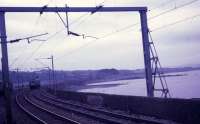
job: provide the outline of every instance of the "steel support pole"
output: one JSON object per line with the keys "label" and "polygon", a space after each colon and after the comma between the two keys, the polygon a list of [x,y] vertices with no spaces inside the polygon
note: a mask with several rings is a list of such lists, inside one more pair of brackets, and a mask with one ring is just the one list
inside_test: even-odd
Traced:
{"label": "steel support pole", "polygon": [[48,66],[48,72],[49,80],[48,87],[50,90],[51,87],[51,83],[50,85],[51,79],[51,70]]}
{"label": "steel support pole", "polygon": [[18,86],[18,90],[20,90],[20,86],[19,73],[19,68],[17,68],[17,80]]}
{"label": "steel support pole", "polygon": [[54,88],[54,92],[56,95],[56,89],[55,78],[54,65],[54,59],[52,54],[51,58],[52,70],[53,80]]}
{"label": "steel support pole", "polygon": [[12,115],[11,98],[11,94],[12,86],[10,81],[9,80],[9,74],[8,59],[7,44],[6,31],[5,18],[5,14],[4,12],[0,12],[0,34],[1,42],[2,58],[2,78],[4,86],[4,96],[5,100],[6,116],[6,124],[12,124],[13,120]]}
{"label": "steel support pole", "polygon": [[153,87],[152,74],[151,62],[150,53],[150,44],[148,34],[148,30],[147,17],[147,13],[146,15],[147,11],[146,10],[142,10],[143,11],[140,11],[141,26],[142,36],[143,48],[144,60],[145,72],[146,80],[147,92],[147,96],[150,97],[154,97],[154,91]]}

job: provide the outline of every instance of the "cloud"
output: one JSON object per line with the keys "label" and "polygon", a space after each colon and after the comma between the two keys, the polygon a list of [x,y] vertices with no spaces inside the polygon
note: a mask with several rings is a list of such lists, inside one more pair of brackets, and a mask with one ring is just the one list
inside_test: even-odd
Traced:
{"label": "cloud", "polygon": [[[12,62],[16,57],[20,56],[20,59],[16,62],[16,66],[20,65],[23,61],[27,61],[22,67],[38,66],[34,59],[38,57],[47,57],[53,54],[55,58],[64,57],[60,60],[55,60],[56,68],[61,69],[76,69],[105,68],[113,67],[130,69],[134,68],[143,67],[143,55],[139,19],[139,14],[130,12],[131,13],[96,13],[92,15],[84,13],[69,13],[69,19],[70,23],[77,19],[79,20],[72,25],[70,25],[70,29],[75,32],[83,34],[86,34],[98,37],[102,37],[106,34],[114,32],[113,34],[105,38],[92,42],[93,39],[83,39],[79,37],[68,37],[65,29],[57,34],[42,45],[40,49],[34,52],[40,45],[40,43],[36,43],[28,44],[23,42],[13,45],[9,45],[9,58]],[[161,59],[164,65],[168,66],[175,65],[180,65],[192,63],[193,64],[198,63],[197,59],[199,51],[199,29],[199,19],[195,19],[165,28],[152,33],[154,39]],[[51,35],[64,28],[64,26],[55,13],[49,14],[43,14],[40,18],[39,13],[35,14],[31,13],[22,14],[16,13],[6,14],[7,33],[9,39],[21,38],[35,34],[47,32]],[[106,6],[146,6],[153,11],[148,12],[149,17],[153,16],[170,9],[177,5],[179,5],[189,1],[185,0],[179,0],[167,3],[167,1],[153,0],[149,1],[145,0],[106,0],[104,4]],[[0,0],[0,6],[42,6],[49,3],[49,6],[62,6],[66,3],[70,6],[96,6],[103,2],[103,0],[67,0],[58,0],[60,1],[52,0]],[[150,21],[149,24],[150,29],[158,28],[158,27],[172,23],[176,21],[199,13],[199,6],[200,2],[196,2],[195,4],[170,12]],[[126,27],[138,23],[136,26],[129,28],[123,32],[119,32],[121,28]],[[85,15],[84,18],[79,19],[81,15]],[[29,59],[29,56],[34,53],[33,57]],[[64,19],[65,19],[65,14],[61,14]]]}

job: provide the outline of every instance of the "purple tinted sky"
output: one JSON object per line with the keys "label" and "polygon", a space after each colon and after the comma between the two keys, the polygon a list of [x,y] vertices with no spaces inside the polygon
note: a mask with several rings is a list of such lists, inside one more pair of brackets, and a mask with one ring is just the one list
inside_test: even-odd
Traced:
{"label": "purple tinted sky", "polygon": [[[77,19],[84,14],[84,17],[70,25],[70,29],[76,32],[98,37],[99,40],[88,38],[84,39],[66,35],[66,31],[63,25],[55,13],[49,14],[43,14],[40,18],[38,13],[34,14],[23,14],[15,13],[6,15],[6,22],[8,39],[12,39],[24,37],[40,33],[48,32],[52,36],[56,31],[64,30],[45,42],[36,42],[29,44],[23,42],[9,45],[9,57],[11,69],[19,67],[20,69],[30,70],[30,68],[39,68],[44,66],[34,60],[35,58],[48,57],[53,54],[55,57],[55,65],[56,69],[68,70],[81,69],[117,68],[122,69],[128,69],[143,68],[143,59],[140,29],[140,25],[130,27],[132,25],[139,22],[139,18],[138,13],[128,12],[130,13],[97,13],[91,16],[89,13],[83,13],[69,14],[69,19],[70,23]],[[200,1],[197,1],[191,4],[164,14],[156,18],[149,20],[149,27],[152,31],[152,35],[160,58],[163,66],[180,66],[199,65],[200,61],[200,29],[197,27],[200,27],[200,12]],[[148,6],[149,9],[148,16],[150,18],[159,14],[180,6],[187,4],[194,0],[133,0],[72,0],[48,0],[28,0],[0,0],[0,6],[41,6],[49,3],[49,6],[62,6],[66,3],[70,6],[95,6],[102,2],[106,6]],[[114,33],[108,37],[104,38],[100,38],[111,32],[116,32],[128,26],[129,28],[119,33]],[[194,16],[199,15],[193,19],[189,19],[180,23],[169,26],[169,25]],[[45,60],[41,60],[45,65],[50,65],[50,62]]]}

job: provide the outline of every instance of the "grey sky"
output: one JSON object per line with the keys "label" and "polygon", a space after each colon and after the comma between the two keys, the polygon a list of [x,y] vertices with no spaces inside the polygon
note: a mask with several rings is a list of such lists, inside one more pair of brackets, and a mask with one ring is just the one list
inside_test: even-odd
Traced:
{"label": "grey sky", "polygon": [[[93,15],[85,13],[69,13],[69,19],[71,23],[82,15],[86,15],[76,22],[70,25],[70,29],[75,32],[94,36],[101,39],[97,40],[90,38],[84,39],[65,35],[67,34],[62,23],[55,13],[49,14],[43,14],[40,18],[38,13],[34,14],[25,14],[15,13],[6,15],[6,22],[8,39],[13,39],[48,32],[50,36],[56,32],[63,29],[64,30],[42,44],[42,42],[35,42],[28,44],[24,41],[14,44],[9,44],[9,57],[11,69],[19,67],[19,68],[28,70],[31,68],[38,68],[43,66],[33,59],[47,56],[48,57],[53,54],[55,57],[55,68],[64,70],[85,69],[113,68],[126,69],[143,68],[143,57],[141,39],[140,24],[121,32],[117,33],[105,38],[101,38],[105,35],[117,31],[122,28],[139,22],[139,18],[138,13],[129,12],[125,13],[97,13]],[[185,21],[162,29],[153,31],[152,34],[161,62],[163,66],[173,66],[196,65],[200,63],[200,29],[197,27],[200,27],[200,17],[193,18],[195,19]],[[95,6],[102,2],[106,6],[147,6],[151,11],[147,13],[149,18],[189,2],[195,0],[104,0],[78,0],[11,0],[0,0],[0,6],[42,6],[49,3],[49,6],[62,6],[66,3],[70,6]],[[192,4],[172,11],[149,21],[149,25],[150,31],[166,25],[200,14],[200,0]],[[51,63],[47,60],[41,60],[44,64],[48,65]],[[41,45],[40,49],[36,50]]]}

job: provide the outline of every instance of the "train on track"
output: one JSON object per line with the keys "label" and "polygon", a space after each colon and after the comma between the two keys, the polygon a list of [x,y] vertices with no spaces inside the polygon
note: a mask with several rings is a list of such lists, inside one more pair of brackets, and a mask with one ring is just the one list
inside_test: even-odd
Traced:
{"label": "train on track", "polygon": [[29,82],[29,88],[32,89],[36,89],[40,88],[40,84],[41,86],[40,81],[40,80],[38,76],[37,76],[30,81]]}

